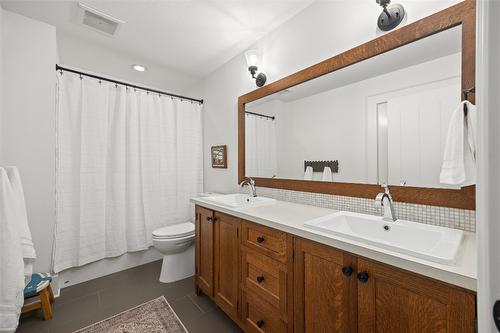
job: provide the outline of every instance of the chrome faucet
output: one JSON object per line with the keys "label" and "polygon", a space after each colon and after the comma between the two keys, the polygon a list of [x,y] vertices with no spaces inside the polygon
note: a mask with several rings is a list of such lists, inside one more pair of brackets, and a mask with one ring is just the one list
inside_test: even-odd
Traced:
{"label": "chrome faucet", "polygon": [[385,184],[382,184],[383,189],[384,187],[384,192],[377,194],[375,201],[375,204],[377,208],[379,208],[383,207],[383,210],[384,220],[390,220],[394,222],[398,221],[397,220],[396,214],[395,212],[394,205],[391,193],[390,194],[389,186]]}
{"label": "chrome faucet", "polygon": [[255,183],[254,179],[250,178],[252,177],[247,177],[238,185],[243,188],[246,184],[250,189],[250,196],[255,197],[257,197]]}

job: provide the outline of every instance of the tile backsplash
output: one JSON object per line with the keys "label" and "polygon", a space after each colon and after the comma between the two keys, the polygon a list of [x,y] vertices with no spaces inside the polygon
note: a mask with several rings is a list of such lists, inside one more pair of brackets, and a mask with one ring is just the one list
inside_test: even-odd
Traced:
{"label": "tile backsplash", "polygon": [[[376,208],[374,199],[359,198],[318,193],[296,191],[262,187],[257,187],[257,195],[274,198],[279,200],[322,207],[334,209],[361,213],[373,215],[381,215],[381,210]],[[395,202],[396,213],[399,218],[416,222],[447,227],[467,231],[475,232],[475,210],[470,210],[424,205]]]}

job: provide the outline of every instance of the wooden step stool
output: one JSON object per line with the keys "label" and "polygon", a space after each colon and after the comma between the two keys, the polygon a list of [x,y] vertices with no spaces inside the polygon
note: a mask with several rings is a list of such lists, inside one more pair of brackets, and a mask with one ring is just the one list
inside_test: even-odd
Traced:
{"label": "wooden step stool", "polygon": [[51,305],[54,301],[54,297],[52,289],[50,283],[52,279],[51,275],[47,273],[37,273],[32,275],[31,280],[25,288],[24,291],[24,298],[27,299],[34,297],[39,296],[41,302],[38,302],[24,306],[21,311],[22,314],[30,312],[35,310],[42,309],[44,320],[48,320],[52,318],[52,309]]}

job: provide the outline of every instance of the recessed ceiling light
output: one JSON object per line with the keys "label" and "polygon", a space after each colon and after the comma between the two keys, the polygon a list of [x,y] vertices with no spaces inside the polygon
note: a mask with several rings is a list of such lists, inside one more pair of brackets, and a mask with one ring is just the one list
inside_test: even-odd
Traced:
{"label": "recessed ceiling light", "polygon": [[138,64],[134,64],[133,66],[132,64],[132,68],[137,71],[141,72],[145,72],[146,71],[146,67],[143,65]]}

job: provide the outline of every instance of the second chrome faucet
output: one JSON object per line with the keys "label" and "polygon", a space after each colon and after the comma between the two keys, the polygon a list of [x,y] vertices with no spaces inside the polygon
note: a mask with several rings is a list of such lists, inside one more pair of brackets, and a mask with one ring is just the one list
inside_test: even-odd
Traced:
{"label": "second chrome faucet", "polygon": [[385,220],[389,220],[393,222],[397,222],[397,218],[394,207],[394,203],[390,191],[389,186],[383,183],[382,187],[384,188],[384,192],[377,194],[376,198],[375,199],[375,204],[377,208],[383,208],[383,215]]}
{"label": "second chrome faucet", "polygon": [[257,197],[255,183],[254,179],[253,179],[249,177],[245,179],[240,183],[240,187],[242,187],[243,188],[246,184],[250,189],[250,196],[253,197]]}

